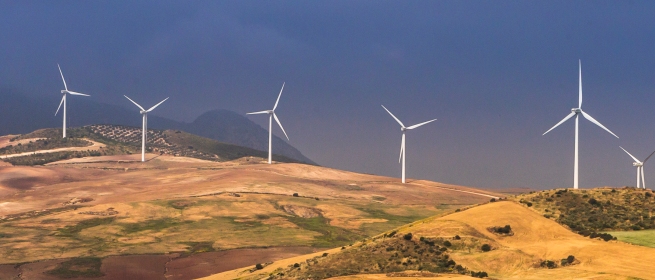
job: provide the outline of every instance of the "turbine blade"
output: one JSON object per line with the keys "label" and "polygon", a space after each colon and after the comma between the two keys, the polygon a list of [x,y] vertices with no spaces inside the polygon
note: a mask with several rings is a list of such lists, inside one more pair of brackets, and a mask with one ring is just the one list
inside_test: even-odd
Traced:
{"label": "turbine blade", "polygon": [[268,109],[267,111],[262,111],[247,113],[248,115],[251,114],[260,114],[269,113]]}
{"label": "turbine blade", "polygon": [[77,92],[69,91],[67,91],[68,93],[72,95],[85,96],[91,96],[89,95]]}
{"label": "turbine blade", "polygon": [[438,119],[435,119],[428,121],[418,124],[408,127],[407,126],[408,131],[409,129],[413,129],[421,126],[426,124],[437,120]]}
{"label": "turbine blade", "polygon": [[593,123],[597,125],[605,130],[617,138],[620,138],[608,129],[605,127],[599,122],[589,115],[585,113],[585,112],[581,110],[582,115],[587,119]]}
{"label": "turbine blade", "polygon": [[581,68],[581,60],[579,60],[579,107],[577,108],[581,108],[582,100],[582,85]]}
{"label": "turbine blade", "polygon": [[387,108],[382,105],[381,105],[396,121],[402,126],[400,127],[405,127],[403,123],[390,112]]}
{"label": "turbine blade", "polygon": [[644,161],[644,164],[654,153],[655,155],[655,151],[649,155]]}
{"label": "turbine blade", "polygon": [[155,105],[146,111],[146,112],[150,112],[163,103],[170,98],[168,96],[167,98]]}
{"label": "turbine blade", "polygon": [[574,116],[575,114],[576,113],[572,112],[563,119],[547,131],[543,134],[541,135],[545,135],[546,134],[555,128],[563,123],[567,120]]}
{"label": "turbine blade", "polygon": [[626,150],[620,146],[621,149],[625,152],[636,162],[640,162],[637,158],[632,155]]}
{"label": "turbine blade", "polygon": [[55,114],[55,117],[58,113],[58,112],[60,109],[64,101],[65,97],[65,95],[63,95],[58,108]]}
{"label": "turbine blade", "polygon": [[283,85],[281,89],[275,104],[273,109],[274,111],[277,107],[282,93],[285,85],[284,81],[283,84]]}
{"label": "turbine blade", "polygon": [[133,103],[139,108],[143,111],[145,111],[145,109],[140,105],[125,95],[124,96]]}
{"label": "turbine blade", "polygon": [[273,116],[276,121],[282,130],[289,142],[289,140],[290,140],[283,127],[282,127],[281,123],[275,113],[273,113]]}
{"label": "turbine blade", "polygon": [[401,160],[404,152],[405,146],[405,135],[403,132],[402,138],[400,152],[399,159],[399,163],[401,163]]}
{"label": "turbine blade", "polygon": [[57,64],[60,72],[61,77],[65,87],[65,90],[68,91],[67,88],[67,86],[64,78],[63,73],[59,65],[60,64]]}

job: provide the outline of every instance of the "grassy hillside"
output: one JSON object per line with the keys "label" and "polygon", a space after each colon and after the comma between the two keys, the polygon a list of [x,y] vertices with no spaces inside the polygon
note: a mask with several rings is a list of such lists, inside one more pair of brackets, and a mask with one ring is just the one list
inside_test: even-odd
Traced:
{"label": "grassy hillside", "polygon": [[545,217],[556,221],[586,236],[594,232],[639,230],[646,229],[655,229],[655,217],[652,213],[655,209],[655,193],[651,190],[638,189],[628,187],[620,189],[606,188],[601,188],[581,190],[567,189],[548,190],[519,195],[511,198],[533,209]]}
{"label": "grassy hillside", "polygon": [[[574,233],[524,206],[510,201],[502,201],[483,205],[446,215],[427,218],[343,248],[338,248],[321,253],[303,256],[264,265],[259,269],[255,266],[235,270],[211,276],[204,279],[259,279],[263,277],[298,279],[322,278],[328,275],[353,275],[378,274],[374,279],[397,279],[398,273],[379,274],[391,271],[405,270],[408,275],[417,275],[419,271],[437,271],[441,273],[457,273],[481,275],[483,270],[491,278],[502,279],[652,279],[655,269],[651,264],[655,259],[655,249],[631,245],[615,241],[609,242],[586,238]],[[507,226],[511,230],[507,233],[498,230]],[[424,276],[439,278],[426,272]],[[338,279],[358,279],[354,277]]]}
{"label": "grassy hillside", "polygon": [[[92,145],[90,142],[82,139],[76,138],[49,138],[47,139],[37,139],[29,142],[25,144],[20,143],[14,144],[16,145],[11,144],[7,146],[0,149],[0,156],[2,155],[17,154],[42,150],[47,150],[60,148],[75,147],[84,147]],[[19,140],[19,137],[16,138],[11,140]],[[11,141],[16,142],[18,141]]]}

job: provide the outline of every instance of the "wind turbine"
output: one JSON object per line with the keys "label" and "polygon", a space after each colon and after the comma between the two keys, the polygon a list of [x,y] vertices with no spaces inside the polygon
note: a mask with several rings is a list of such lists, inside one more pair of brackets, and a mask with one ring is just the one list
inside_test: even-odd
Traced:
{"label": "wind turbine", "polygon": [[124,96],[133,103],[141,110],[140,113],[142,114],[143,118],[143,122],[142,127],[143,125],[142,140],[142,162],[145,162],[145,153],[147,137],[147,114],[152,111],[157,107],[168,99],[170,99],[168,97],[159,103],[150,108],[150,109],[146,110],[141,106],[137,103],[125,95]]}
{"label": "wind turbine", "polygon": [[634,161],[633,166],[637,167],[637,183],[636,188],[640,188],[640,181],[641,183],[641,187],[646,188],[645,185],[645,178],[643,170],[643,166],[648,159],[654,154],[655,154],[655,151],[652,153],[642,162],[632,155],[626,150],[620,146],[619,146],[622,150],[626,152]]}
{"label": "wind turbine", "polygon": [[268,164],[272,164],[272,119],[274,118],[282,130],[288,140],[289,140],[288,136],[284,130],[281,124],[281,123],[275,113],[275,109],[277,108],[285,83],[283,83],[283,85],[281,89],[275,104],[272,110],[268,110],[262,111],[257,112],[247,113],[248,115],[253,114],[268,114],[269,116],[269,139],[268,160]]}
{"label": "wind turbine", "polygon": [[399,162],[400,164],[402,160],[402,183],[406,183],[405,175],[406,173],[405,162],[406,164],[405,133],[407,130],[411,130],[426,124],[437,120],[438,119],[434,119],[421,123],[407,127],[405,127],[403,123],[390,112],[387,108],[382,105],[383,108],[400,124],[402,133],[402,138],[400,151]]}
{"label": "wind turbine", "polygon": [[578,164],[579,160],[578,153],[578,135],[579,135],[578,131],[579,122],[578,118],[580,114],[586,119],[602,128],[617,138],[619,138],[615,134],[605,127],[603,125],[581,109],[582,101],[582,93],[581,70],[581,62],[579,59],[579,104],[578,108],[572,108],[570,114],[568,115],[558,123],[543,134],[544,135],[563,123],[574,116],[575,116],[575,147],[574,170],[574,189],[578,189]]}
{"label": "wind turbine", "polygon": [[61,90],[62,96],[63,94],[61,101],[57,110],[55,114],[55,116],[57,115],[63,104],[63,138],[66,138],[66,106],[66,99],[67,94],[73,95],[84,96],[91,96],[86,94],[70,91],[67,88],[67,87],[63,74],[59,65],[57,63],[65,88],[64,90]]}

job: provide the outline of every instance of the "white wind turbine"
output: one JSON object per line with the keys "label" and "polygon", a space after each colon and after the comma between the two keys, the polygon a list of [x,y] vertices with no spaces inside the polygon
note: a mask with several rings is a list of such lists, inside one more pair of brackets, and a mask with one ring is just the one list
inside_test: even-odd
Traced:
{"label": "white wind turbine", "polygon": [[275,113],[275,109],[277,108],[285,83],[284,82],[275,104],[272,110],[268,110],[256,112],[248,113],[246,114],[269,114],[269,139],[268,160],[268,164],[272,164],[272,119],[274,118],[282,130],[288,140],[289,140],[288,136],[284,130],[281,124],[281,123]]}
{"label": "white wind turbine", "polygon": [[655,151],[652,153],[642,162],[632,155],[626,150],[620,146],[620,148],[628,154],[634,161],[633,166],[637,167],[637,181],[636,188],[640,188],[640,181],[641,183],[641,187],[645,189],[645,177],[643,169],[643,166],[648,159],[654,154],[655,154]]}
{"label": "white wind turbine", "polygon": [[133,103],[141,110],[140,113],[142,114],[143,118],[143,122],[142,127],[143,125],[142,140],[142,162],[145,162],[145,154],[147,138],[147,114],[152,111],[157,107],[164,102],[169,98],[164,99],[164,100],[150,108],[150,109],[146,110],[141,106],[137,103],[128,97],[124,95],[125,97]]}
{"label": "white wind turbine", "polygon": [[400,124],[402,133],[401,147],[400,149],[399,164],[402,160],[402,183],[406,183],[405,175],[406,173],[405,162],[406,164],[405,133],[408,130],[414,129],[421,126],[426,124],[437,120],[438,119],[434,119],[421,123],[407,127],[405,127],[403,123],[390,112],[387,108],[382,105],[383,108]]}
{"label": "white wind turbine", "polygon": [[579,59],[579,104],[578,108],[572,108],[570,114],[568,115],[558,123],[543,134],[544,135],[574,116],[575,116],[575,147],[574,170],[574,183],[573,188],[578,190],[578,164],[579,160],[578,155],[578,130],[578,126],[579,122],[578,118],[580,113],[586,119],[602,128],[617,138],[619,138],[615,134],[605,127],[602,124],[586,113],[581,109],[582,99],[582,94],[581,71],[581,62]]}
{"label": "white wind turbine", "polygon": [[58,63],[58,66],[65,88],[64,90],[61,90],[62,96],[63,94],[61,101],[57,110],[55,114],[55,116],[57,115],[63,104],[63,138],[66,138],[66,114],[67,110],[66,99],[67,94],[73,95],[84,96],[91,96],[86,94],[70,91],[67,88],[67,87],[63,74],[59,65]]}

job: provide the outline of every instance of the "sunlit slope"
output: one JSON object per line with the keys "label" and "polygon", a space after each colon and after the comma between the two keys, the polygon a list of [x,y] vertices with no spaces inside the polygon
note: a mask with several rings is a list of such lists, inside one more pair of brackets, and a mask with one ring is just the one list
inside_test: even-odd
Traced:
{"label": "sunlit slope", "polygon": [[315,248],[330,248],[349,244],[416,220],[489,200],[493,193],[485,191],[424,181],[401,184],[399,179],[351,172],[317,166],[291,163],[262,164],[262,158],[247,157],[232,161],[218,162],[164,155],[144,163],[133,161],[141,155],[116,155],[74,159],[37,167],[17,166],[0,167],[0,263],[18,263],[38,260],[86,256],[102,257],[127,254],[163,254],[170,252],[216,251],[250,247],[303,246]]}
{"label": "sunlit slope", "polygon": [[[608,242],[583,237],[515,202],[503,201],[482,205],[443,216],[437,216],[410,224],[397,229],[396,236],[412,233],[412,240],[396,239],[398,243],[409,243],[424,246],[421,240],[447,240],[452,244],[446,252],[456,263],[465,267],[471,271],[486,271],[491,278],[502,279],[655,279],[655,249],[613,241]],[[318,253],[277,262],[266,267],[260,272],[246,273],[247,268],[243,268],[210,277],[206,279],[228,279],[223,277],[241,277],[245,279],[253,279],[271,272],[288,272],[289,264],[302,263],[301,269],[306,269],[303,263],[322,254]],[[338,259],[338,254],[347,254],[349,250],[361,250],[365,248],[375,248],[375,244],[392,240],[381,235],[342,250],[338,248],[328,251],[328,257],[318,258],[319,264],[324,267],[332,261]],[[375,275],[343,276],[334,279],[398,279],[372,270]],[[492,233],[488,228],[511,225],[513,235],[505,236]],[[558,264],[558,268],[550,269],[540,267],[541,261],[552,260]],[[576,257],[573,265],[561,266],[559,261],[571,255]],[[354,267],[347,267],[352,271],[364,271],[364,267],[356,267],[359,260],[353,260]],[[480,248],[482,244],[489,244],[493,250],[484,253]],[[360,256],[360,261],[368,258]],[[461,239],[454,239],[457,234]]]}
{"label": "sunlit slope", "polygon": [[[647,279],[655,279],[655,249],[648,248],[617,242],[607,242],[585,238],[542,216],[516,203],[504,202],[491,203],[464,211],[418,223],[412,227],[404,227],[402,231],[412,232],[420,236],[467,236],[479,235],[483,239],[489,239],[490,245],[498,249],[487,252],[478,252],[470,253],[456,251],[453,255],[454,259],[472,269],[487,271],[492,276],[503,278],[528,279],[546,279],[583,277],[600,276],[612,279],[623,277],[635,277]],[[552,269],[534,268],[543,260],[558,261],[573,254],[580,264]],[[499,236],[488,231],[488,227],[510,225],[514,232],[514,236]]]}

